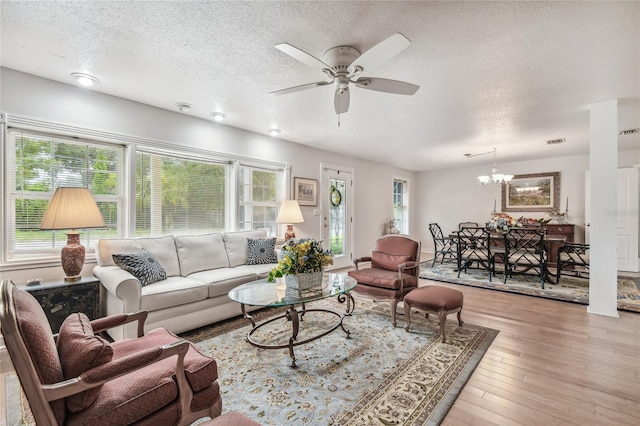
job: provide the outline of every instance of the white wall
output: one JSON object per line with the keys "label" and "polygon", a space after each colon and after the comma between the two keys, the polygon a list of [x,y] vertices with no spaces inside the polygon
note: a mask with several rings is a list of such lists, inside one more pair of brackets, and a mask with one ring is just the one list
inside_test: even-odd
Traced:
{"label": "white wall", "polygon": [[[501,188],[493,183],[484,187],[477,181],[477,176],[487,173],[488,165],[474,167],[418,173],[417,185],[419,189],[418,198],[416,206],[419,213],[419,231],[417,235],[422,241],[424,250],[433,250],[433,241],[428,229],[428,224],[434,222],[439,223],[445,234],[458,228],[458,222],[473,221],[482,224],[490,220],[495,198],[497,205],[497,212],[501,209]],[[575,237],[577,242],[584,242],[585,187],[584,183],[585,171],[589,169],[589,156],[585,155],[521,162],[499,163],[500,170],[505,173],[520,174],[551,172],[560,172],[560,209],[564,211],[567,197],[569,197],[569,223],[575,224]],[[619,167],[629,167],[640,162],[640,150],[620,151],[618,162]],[[518,217],[522,216],[537,218],[543,217],[545,213],[535,212],[511,212],[511,216]]]}
{"label": "white wall", "polygon": [[[170,143],[178,147],[185,145],[206,150],[274,161],[290,163],[292,168],[292,176],[320,179],[320,162],[355,169],[355,198],[354,213],[355,238],[354,257],[370,254],[384,219],[392,215],[392,177],[404,176],[411,182],[411,200],[416,200],[416,173],[392,167],[341,155],[246,131],[217,123],[103,94],[93,91],[41,78],[0,67],[0,111],[6,114],[27,118]],[[0,270],[0,279],[10,278],[17,281],[32,277],[45,279],[62,278],[62,271],[58,266],[36,270]],[[320,237],[321,216],[313,216],[313,210],[319,207],[301,207],[306,222],[296,225],[296,235]],[[416,215],[411,215],[410,229],[417,229]],[[87,264],[82,275],[89,275],[93,264]]]}

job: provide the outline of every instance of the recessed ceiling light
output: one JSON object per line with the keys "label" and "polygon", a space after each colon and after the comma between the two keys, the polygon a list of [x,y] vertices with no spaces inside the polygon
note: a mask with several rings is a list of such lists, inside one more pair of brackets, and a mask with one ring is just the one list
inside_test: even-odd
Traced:
{"label": "recessed ceiling light", "polygon": [[80,73],[76,72],[71,74],[72,77],[76,78],[79,84],[83,86],[88,87],[98,83],[99,79],[94,76],[84,73]]}
{"label": "recessed ceiling light", "polygon": [[190,111],[192,107],[191,105],[187,103],[179,102],[180,103],[176,103],[176,106],[180,112],[186,112]]}
{"label": "recessed ceiling light", "polygon": [[276,128],[273,128],[269,130],[269,133],[270,135],[275,137],[276,136],[280,133],[281,133],[281,130]]}
{"label": "recessed ceiling light", "polygon": [[211,115],[215,121],[222,121],[228,116],[224,113],[220,112],[213,112],[209,115]]}

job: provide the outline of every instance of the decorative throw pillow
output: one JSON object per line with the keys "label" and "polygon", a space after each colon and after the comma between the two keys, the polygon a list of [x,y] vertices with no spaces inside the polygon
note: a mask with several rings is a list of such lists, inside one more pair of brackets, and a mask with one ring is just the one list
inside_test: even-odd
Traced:
{"label": "decorative throw pillow", "polygon": [[133,254],[117,254],[113,255],[114,262],[120,267],[135,276],[140,282],[142,286],[145,286],[167,278],[166,271],[155,256],[146,249],[142,249],[141,251]]}
{"label": "decorative throw pillow", "polygon": [[405,255],[388,254],[378,251],[373,251],[371,257],[371,261],[372,267],[382,269],[396,271],[398,270],[398,265],[406,262],[410,260],[410,257]]}
{"label": "decorative throw pillow", "polygon": [[247,265],[253,265],[274,263],[278,262],[275,250],[276,237],[272,238],[266,239],[257,239],[247,238],[248,246],[248,256]]}
{"label": "decorative throw pillow", "polygon": [[[60,328],[57,343],[57,347],[65,380],[77,377],[89,369],[99,366],[111,361],[114,353],[112,346],[104,339],[95,335],[89,319],[84,313],[73,313],[66,318]],[[67,409],[72,412],[79,412],[89,407],[96,399],[102,386],[98,386],[89,390],[70,396],[66,398]]]}

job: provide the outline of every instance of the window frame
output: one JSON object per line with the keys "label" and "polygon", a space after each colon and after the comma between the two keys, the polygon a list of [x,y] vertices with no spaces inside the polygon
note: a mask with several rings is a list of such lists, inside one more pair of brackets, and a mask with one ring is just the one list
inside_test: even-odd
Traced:
{"label": "window frame", "polygon": [[[401,234],[409,234],[410,230],[409,221],[410,208],[409,204],[410,200],[409,193],[409,188],[410,182],[408,178],[394,176],[392,179],[392,216],[396,221],[395,225]],[[402,193],[402,209],[401,207],[402,215],[401,223],[398,223],[395,202],[397,193],[396,192],[396,182],[401,183],[403,188]]]}

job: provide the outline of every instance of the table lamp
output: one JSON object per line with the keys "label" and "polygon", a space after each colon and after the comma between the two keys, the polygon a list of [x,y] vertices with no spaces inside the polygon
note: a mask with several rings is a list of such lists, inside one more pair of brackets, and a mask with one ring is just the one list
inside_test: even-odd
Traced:
{"label": "table lamp", "polygon": [[80,244],[79,233],[77,229],[95,228],[106,227],[104,220],[93,197],[87,188],[71,187],[58,187],[55,192],[47,209],[40,227],[41,230],[50,230],[71,229],[67,234],[67,245],[61,250],[61,263],[66,275],[65,282],[72,282],[80,280],[80,273],[83,267],[85,258],[85,247]]}
{"label": "table lamp", "polygon": [[297,201],[295,200],[286,200],[281,203],[276,222],[288,225],[285,234],[285,240],[295,238],[295,233],[293,229],[293,223],[300,223],[304,222],[304,219]]}

